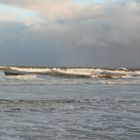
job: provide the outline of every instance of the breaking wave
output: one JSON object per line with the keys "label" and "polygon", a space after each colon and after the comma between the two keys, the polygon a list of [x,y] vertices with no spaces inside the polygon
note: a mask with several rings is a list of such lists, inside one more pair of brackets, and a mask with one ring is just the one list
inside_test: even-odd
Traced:
{"label": "breaking wave", "polygon": [[19,75],[46,75],[63,76],[75,77],[96,78],[110,78],[108,79],[115,78],[131,78],[140,77],[140,70],[129,70],[125,68],[114,69],[110,69],[94,68],[34,68],[28,67],[30,68],[20,67],[2,67],[0,68],[5,74],[6,75],[14,75],[12,76]]}
{"label": "breaking wave", "polygon": [[91,84],[95,83],[110,84],[134,84],[139,85],[140,83],[140,70],[136,69],[131,69],[121,68],[117,69],[97,68],[51,68],[47,67],[43,68],[27,67],[0,67],[0,82],[2,82],[2,80],[11,81],[9,80],[14,80],[15,84],[79,84],[84,83]]}

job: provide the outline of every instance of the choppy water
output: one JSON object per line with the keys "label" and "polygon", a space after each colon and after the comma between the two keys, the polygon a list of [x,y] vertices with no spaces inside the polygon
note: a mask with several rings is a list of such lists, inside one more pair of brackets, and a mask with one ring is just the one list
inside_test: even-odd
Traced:
{"label": "choppy water", "polygon": [[130,76],[123,78],[92,78],[64,76],[44,75],[27,74],[23,75],[11,76],[5,76],[1,70],[0,79],[0,140],[73,140],[121,140],[140,140],[140,79],[138,75],[130,78]]}

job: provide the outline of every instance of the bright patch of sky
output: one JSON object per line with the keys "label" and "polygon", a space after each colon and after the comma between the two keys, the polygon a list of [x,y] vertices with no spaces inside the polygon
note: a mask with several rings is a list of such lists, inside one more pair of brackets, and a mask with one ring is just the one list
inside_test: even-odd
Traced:
{"label": "bright patch of sky", "polygon": [[104,3],[111,2],[116,2],[121,0],[76,0],[76,3],[87,5],[96,4]]}
{"label": "bright patch of sky", "polygon": [[43,19],[38,15],[40,14],[33,11],[29,10],[22,9],[24,8],[19,8],[12,6],[8,5],[0,4],[0,21],[12,21],[21,22],[25,22],[27,24],[34,24],[31,22],[39,23],[43,22]]}
{"label": "bright patch of sky", "polygon": [[106,1],[109,1],[107,0],[76,0],[77,3],[84,4],[88,5],[96,3],[102,3]]}

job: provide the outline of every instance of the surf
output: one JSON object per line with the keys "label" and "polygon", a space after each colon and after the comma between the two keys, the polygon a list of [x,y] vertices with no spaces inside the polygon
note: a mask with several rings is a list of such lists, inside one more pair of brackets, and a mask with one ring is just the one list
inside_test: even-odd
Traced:
{"label": "surf", "polygon": [[113,79],[131,78],[133,78],[140,77],[140,70],[131,70],[124,68],[113,69],[97,68],[66,68],[56,67],[58,68],[53,67],[51,68],[47,67],[43,68],[25,67],[2,67],[4,68],[0,68],[4,73],[6,76],[10,76],[27,75],[47,75],[63,77],[67,77],[84,78],[90,78]]}

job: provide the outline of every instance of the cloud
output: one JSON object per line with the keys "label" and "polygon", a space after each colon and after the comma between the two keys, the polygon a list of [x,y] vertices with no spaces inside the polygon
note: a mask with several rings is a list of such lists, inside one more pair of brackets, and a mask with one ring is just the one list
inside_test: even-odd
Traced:
{"label": "cloud", "polygon": [[73,14],[74,11],[72,11],[78,8],[74,5],[74,4],[72,0],[52,0],[54,1],[50,0],[43,1],[35,0],[20,0],[22,1],[14,0],[8,0],[4,1],[0,1],[6,3],[6,4],[10,4],[18,7],[22,7],[28,9],[42,13],[42,15],[47,16],[49,18],[54,18],[60,16],[66,15]]}
{"label": "cloud", "polygon": [[[40,16],[45,22],[41,23],[40,26],[28,26],[23,22],[10,22],[4,25],[0,23],[1,46],[7,46],[5,47],[1,47],[1,51],[0,60],[4,60],[4,54],[8,54],[9,58],[6,58],[8,65],[11,61],[12,64],[31,65],[40,65],[75,66],[108,66],[112,67],[113,66],[118,67],[123,66],[136,67],[140,65],[140,54],[140,46],[139,48],[140,40],[140,31],[139,27],[140,23],[140,8],[139,1],[120,1],[113,3],[106,3],[82,5],[76,3],[72,0],[48,0],[44,1],[34,0],[5,0],[7,4],[12,5],[33,11],[38,12]],[[16,30],[18,32],[13,32]]]}
{"label": "cloud", "polygon": [[25,9],[12,6],[3,4],[0,4],[0,22],[10,22],[8,21],[19,22],[24,23],[28,25],[36,24],[40,24],[44,22],[44,20],[40,17],[39,16],[37,13],[37,12],[29,10],[27,10]]}
{"label": "cloud", "polygon": [[57,55],[55,51],[56,51],[55,48],[51,47],[51,45],[49,42],[49,40],[43,40],[39,37],[38,33],[33,29],[35,28],[30,28],[30,26],[28,26],[22,23],[14,22],[1,22],[0,25],[0,38],[1,36],[0,43],[0,64],[3,65],[46,65],[44,64],[51,66],[51,65],[55,65],[59,63],[59,60]]}

